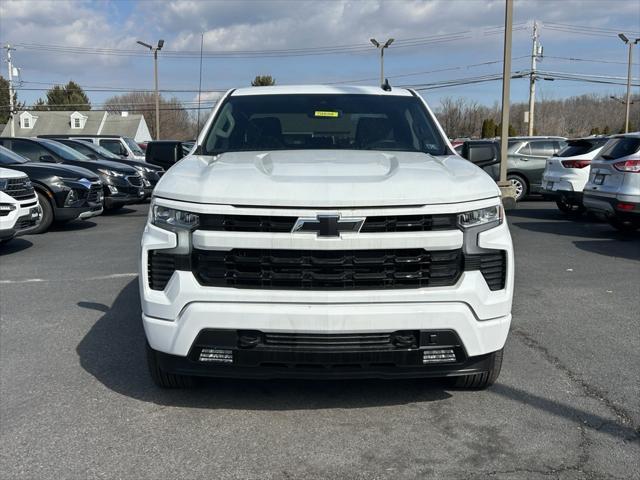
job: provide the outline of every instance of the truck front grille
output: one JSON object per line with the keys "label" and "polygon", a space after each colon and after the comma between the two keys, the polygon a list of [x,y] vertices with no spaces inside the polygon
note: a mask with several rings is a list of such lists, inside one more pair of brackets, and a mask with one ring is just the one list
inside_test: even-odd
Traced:
{"label": "truck front grille", "polygon": [[209,286],[244,288],[322,290],[412,288],[447,286],[455,284],[462,272],[463,259],[461,250],[435,251],[430,252],[423,249],[323,251],[240,249],[235,249],[228,251],[216,251],[194,250],[191,261],[193,273],[202,285]]}
{"label": "truck front grille", "polygon": [[34,188],[30,181],[26,176],[22,178],[11,178],[7,180],[7,185],[4,191],[6,194],[18,200],[32,199],[35,195]]}
{"label": "truck front grille", "polygon": [[148,282],[151,289],[163,291],[175,270],[191,271],[203,286],[265,289],[321,290],[417,288],[455,285],[463,271],[480,271],[491,291],[504,289],[506,278],[506,251],[497,251],[473,255],[463,255],[461,250],[437,251],[431,252],[421,249],[332,251],[234,249],[229,251],[194,250],[192,255],[179,255],[157,250],[150,251],[148,255]]}
{"label": "truck front grille", "polygon": [[[292,231],[298,217],[294,216],[263,216],[241,215],[207,214],[201,214],[199,230],[238,232],[255,232],[288,233]],[[360,231],[362,233],[412,232],[443,230],[452,230],[457,228],[455,214],[449,214],[429,215],[420,215],[373,216],[367,217]]]}

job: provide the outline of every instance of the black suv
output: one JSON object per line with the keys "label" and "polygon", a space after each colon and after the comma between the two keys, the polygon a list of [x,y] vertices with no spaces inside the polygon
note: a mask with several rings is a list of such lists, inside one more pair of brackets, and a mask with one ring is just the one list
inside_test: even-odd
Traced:
{"label": "black suv", "polygon": [[47,231],[53,222],[63,223],[78,219],[85,219],[101,214],[103,210],[103,200],[102,185],[98,176],[88,170],[75,166],[33,162],[5,148],[0,145],[0,166],[23,172],[28,175],[36,191],[42,210],[42,221],[31,233],[43,233]]}
{"label": "black suv", "polygon": [[116,162],[96,160],[92,160],[67,146],[50,139],[30,138],[20,138],[0,137],[0,143],[7,148],[35,162],[59,163],[81,167],[98,174],[103,185],[104,199],[104,208],[113,210],[120,208],[124,205],[139,202],[144,196],[144,192],[142,178],[134,168]]}
{"label": "black suv", "polygon": [[93,160],[104,160],[118,162],[133,167],[142,175],[145,198],[150,197],[155,186],[164,172],[162,167],[137,160],[132,160],[118,156],[105,148],[87,141],[64,138],[50,138],[71,148]]}

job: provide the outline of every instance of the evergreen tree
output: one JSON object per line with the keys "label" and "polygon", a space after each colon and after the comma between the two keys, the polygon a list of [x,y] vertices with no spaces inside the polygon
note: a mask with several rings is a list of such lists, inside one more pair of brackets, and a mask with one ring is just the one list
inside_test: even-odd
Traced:
{"label": "evergreen tree", "polygon": [[44,110],[58,111],[71,110],[85,111],[91,109],[91,105],[88,97],[80,86],[80,85],[70,80],[65,86],[57,85],[47,91],[46,96],[46,107],[44,101],[40,100],[36,105],[37,109]]}
{"label": "evergreen tree", "polygon": [[490,138],[495,136],[496,128],[496,126],[494,120],[490,118],[491,119],[486,119],[482,121],[481,136],[483,138]]}
{"label": "evergreen tree", "polygon": [[[9,82],[5,78],[0,75],[0,123],[5,124],[7,123],[10,117],[9,100]],[[14,107],[16,111],[22,109],[24,106],[24,104],[19,104],[17,100],[17,95],[14,90],[13,97]]]}
{"label": "evergreen tree", "polygon": [[251,83],[251,86],[272,86],[276,83],[274,78],[270,75],[257,75]]}

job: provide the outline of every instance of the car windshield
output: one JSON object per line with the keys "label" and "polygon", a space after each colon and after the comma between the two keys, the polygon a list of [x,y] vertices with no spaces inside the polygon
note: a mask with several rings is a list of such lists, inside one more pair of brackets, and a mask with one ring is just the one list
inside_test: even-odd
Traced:
{"label": "car windshield", "polygon": [[121,161],[123,158],[115,154],[101,146],[88,142],[81,141],[86,147],[101,156],[108,159]]}
{"label": "car windshield", "polygon": [[124,140],[134,154],[144,156],[144,152],[143,151],[134,140],[128,137],[123,137]]}
{"label": "car windshield", "polygon": [[41,140],[42,144],[65,160],[80,160],[89,161],[90,159],[84,155],[69,147],[58,142],[47,140]]}
{"label": "car windshield", "polygon": [[229,97],[221,107],[205,139],[203,153],[207,154],[240,151],[332,149],[423,152],[435,155],[449,154],[448,149],[444,140],[420,99],[414,96],[398,96],[351,94],[291,94],[287,95],[253,95]]}
{"label": "car windshield", "polygon": [[0,146],[0,164],[5,165],[11,165],[27,163],[30,161],[25,158],[2,146]]}

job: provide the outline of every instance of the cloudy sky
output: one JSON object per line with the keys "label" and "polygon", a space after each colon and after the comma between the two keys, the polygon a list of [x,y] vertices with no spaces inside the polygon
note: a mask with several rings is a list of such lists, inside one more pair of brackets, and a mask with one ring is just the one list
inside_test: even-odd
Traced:
{"label": "cloudy sky", "polygon": [[[204,33],[203,99],[213,99],[216,90],[248,85],[255,74],[271,74],[280,84],[349,82],[363,84],[378,84],[379,57],[369,38],[396,39],[385,55],[385,72],[392,85],[431,85],[435,82],[475,78],[501,73],[504,0],[324,0],[305,1],[107,0],[81,1],[51,0],[0,0],[0,43],[15,45],[14,64],[21,68],[19,98],[31,105],[51,86],[72,79],[85,87],[95,107],[113,94],[132,89],[152,89],[153,67],[151,55],[135,42],[139,39],[152,44],[161,38],[166,41],[159,62],[160,88],[188,103],[198,98],[200,35]],[[614,32],[622,31],[640,37],[640,3],[636,0],[516,0],[514,10],[513,72],[529,68],[533,20],[538,20],[545,58],[539,66],[546,71],[626,78],[626,49]],[[463,97],[489,105],[500,99],[500,82],[494,81],[426,90],[422,92],[434,107],[444,96]],[[558,98],[589,92],[623,95],[625,86],[558,80],[538,82],[538,93],[546,98]],[[524,78],[512,81],[512,100],[519,101],[527,99],[529,83]],[[640,76],[636,62],[633,75]],[[6,64],[2,63],[2,74],[6,76]],[[636,48],[636,59],[640,58],[640,48]]]}

